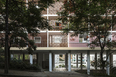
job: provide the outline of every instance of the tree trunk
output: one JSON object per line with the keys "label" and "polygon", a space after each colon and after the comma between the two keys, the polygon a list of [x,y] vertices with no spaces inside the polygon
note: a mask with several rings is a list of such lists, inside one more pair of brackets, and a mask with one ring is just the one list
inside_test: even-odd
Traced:
{"label": "tree trunk", "polygon": [[7,74],[8,74],[8,69],[9,71],[8,67],[9,69],[8,62],[8,0],[6,0],[6,6],[5,4],[6,9],[6,13],[5,22],[5,68],[4,73]]}
{"label": "tree trunk", "polygon": [[100,56],[101,65],[101,69],[104,70],[105,65],[105,61],[103,59],[103,49],[101,49]]}
{"label": "tree trunk", "polygon": [[10,51],[10,47],[8,47],[8,64],[10,68],[10,62],[11,58],[10,54],[11,56]]}

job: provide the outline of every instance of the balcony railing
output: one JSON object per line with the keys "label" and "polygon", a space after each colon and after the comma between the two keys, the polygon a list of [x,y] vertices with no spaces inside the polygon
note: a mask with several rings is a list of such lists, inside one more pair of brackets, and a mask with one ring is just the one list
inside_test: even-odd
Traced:
{"label": "balcony railing", "polygon": [[49,47],[68,47],[68,43],[51,43],[50,42]]}

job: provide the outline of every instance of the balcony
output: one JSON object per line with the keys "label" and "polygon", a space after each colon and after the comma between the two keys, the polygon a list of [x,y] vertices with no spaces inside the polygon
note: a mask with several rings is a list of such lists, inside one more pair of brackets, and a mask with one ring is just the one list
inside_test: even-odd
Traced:
{"label": "balcony", "polygon": [[49,37],[49,47],[68,47],[68,42],[67,35],[63,35],[59,33],[60,34],[57,34],[51,33]]}
{"label": "balcony", "polygon": [[50,42],[49,47],[68,47],[68,43],[51,43]]}

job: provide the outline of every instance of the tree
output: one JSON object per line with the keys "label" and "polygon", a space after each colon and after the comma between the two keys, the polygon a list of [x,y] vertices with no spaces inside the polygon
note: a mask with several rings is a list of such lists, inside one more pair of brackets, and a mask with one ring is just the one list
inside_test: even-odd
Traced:
{"label": "tree", "polygon": [[[36,36],[37,32],[38,34],[40,29],[44,29],[49,28],[49,26],[46,19],[45,19],[41,16],[41,12],[43,11],[55,1],[51,0],[40,0],[32,1],[34,0],[27,2],[29,3],[24,2],[24,0],[0,0],[0,18],[1,16],[0,25],[0,31],[4,33],[1,33],[0,41],[1,47],[4,47],[5,45],[5,41],[8,41],[8,65],[10,62],[10,47],[17,47],[22,48],[27,46],[28,45],[27,51],[28,49],[29,53],[30,54],[31,54],[36,50],[36,46],[34,45],[34,41],[29,39],[28,36],[28,34],[31,34],[32,36]],[[8,22],[8,26],[8,30],[6,30],[5,23],[5,22],[7,23]],[[8,32],[7,37],[3,34],[6,32]],[[8,21],[7,21],[6,22],[7,18],[8,16]],[[7,13],[6,11],[7,8]],[[7,38],[6,40],[4,39]],[[7,71],[6,73],[8,73]]]}
{"label": "tree", "polygon": [[91,43],[88,44],[91,48],[100,47],[101,50],[100,53],[101,68],[104,69],[106,61],[107,61],[108,57],[107,58],[105,62],[103,59],[103,54],[104,52],[108,52],[109,54],[113,52],[111,51],[115,46],[116,48],[116,42],[111,40],[111,38],[109,38],[109,35],[113,35],[112,34],[110,31],[115,28],[116,20],[115,13],[116,15],[116,0],[65,0],[64,3],[64,4],[61,10],[62,10],[62,11],[58,13],[61,17],[58,19],[63,21],[63,23],[68,23],[69,21],[69,26],[64,29],[64,32],[69,33],[67,32],[71,31],[75,32],[71,35],[75,35],[87,33],[88,35],[88,42],[90,39],[92,40]]}

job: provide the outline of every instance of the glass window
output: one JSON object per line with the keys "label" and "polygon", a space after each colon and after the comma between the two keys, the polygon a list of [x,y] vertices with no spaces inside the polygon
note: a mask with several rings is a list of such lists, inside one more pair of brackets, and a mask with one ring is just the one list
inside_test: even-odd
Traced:
{"label": "glass window", "polygon": [[62,39],[61,41],[62,37],[58,36],[54,36],[54,43],[62,43]]}
{"label": "glass window", "polygon": [[35,37],[35,43],[41,43],[41,37]]}
{"label": "glass window", "polygon": [[61,26],[61,21],[55,21],[55,26]]}
{"label": "glass window", "polygon": [[85,34],[80,34],[79,37],[79,43],[87,43],[88,37],[87,33],[83,33]]}
{"label": "glass window", "polygon": [[62,26],[61,21],[55,21],[56,30],[57,29],[62,29]]}
{"label": "glass window", "polygon": [[61,24],[58,22],[55,23],[57,27],[58,26]]}

